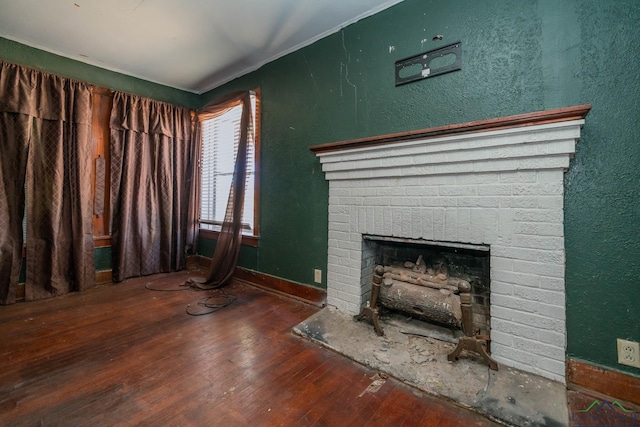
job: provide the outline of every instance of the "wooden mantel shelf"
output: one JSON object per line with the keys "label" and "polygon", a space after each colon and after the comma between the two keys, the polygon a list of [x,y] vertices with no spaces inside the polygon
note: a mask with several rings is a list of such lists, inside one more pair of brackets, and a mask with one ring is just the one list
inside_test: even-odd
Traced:
{"label": "wooden mantel shelf", "polygon": [[591,104],[582,105],[503,117],[431,128],[420,130],[356,139],[312,146],[308,148],[317,155],[358,148],[363,148],[383,145],[406,141],[472,133],[528,126],[561,122],[584,119],[591,108]]}

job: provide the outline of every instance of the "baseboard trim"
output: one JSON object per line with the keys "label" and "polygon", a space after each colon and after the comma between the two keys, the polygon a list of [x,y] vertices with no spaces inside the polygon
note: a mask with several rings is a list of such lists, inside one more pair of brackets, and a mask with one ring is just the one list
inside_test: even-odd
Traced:
{"label": "baseboard trim", "polygon": [[[296,299],[309,304],[319,307],[324,307],[326,304],[326,291],[265,274],[240,267],[237,267],[233,275],[233,279],[272,292]],[[187,266],[208,269],[212,259],[198,255],[188,257]]]}
{"label": "baseboard trim", "polygon": [[96,284],[99,284],[112,283],[112,270],[105,270],[101,271],[96,271]]}
{"label": "baseboard trim", "polygon": [[628,402],[634,405],[640,405],[640,377],[635,376],[617,371],[602,368],[585,362],[572,359],[567,359],[567,387],[574,390],[587,393],[591,390],[601,396],[623,401]]}

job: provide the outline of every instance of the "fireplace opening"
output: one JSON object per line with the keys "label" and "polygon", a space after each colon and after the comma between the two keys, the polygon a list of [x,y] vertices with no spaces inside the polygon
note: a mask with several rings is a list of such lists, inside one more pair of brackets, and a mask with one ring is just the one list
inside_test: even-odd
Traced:
{"label": "fireplace opening", "polygon": [[369,301],[374,270],[378,264],[384,267],[384,279],[378,299],[384,309],[400,313],[441,326],[456,330],[461,330],[461,316],[458,286],[462,281],[471,284],[472,330],[473,335],[490,335],[490,257],[489,246],[442,242],[369,235],[363,235],[361,286],[363,290],[363,301]]}

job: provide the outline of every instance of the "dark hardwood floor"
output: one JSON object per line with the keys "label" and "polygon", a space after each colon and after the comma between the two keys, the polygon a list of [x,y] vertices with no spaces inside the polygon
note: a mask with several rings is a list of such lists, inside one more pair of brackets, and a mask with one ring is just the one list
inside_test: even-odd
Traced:
{"label": "dark hardwood floor", "polygon": [[184,313],[188,303],[194,309],[199,298],[215,292],[156,292],[145,289],[145,285],[166,286],[182,283],[192,271],[131,280],[53,299],[0,307],[0,426],[38,425],[89,426],[135,425],[188,426],[485,426],[496,425],[479,415],[425,394],[389,378],[377,392],[365,392],[375,372],[343,357],[291,334],[290,328],[314,313],[317,308],[246,285],[235,283],[223,289],[238,298],[232,304],[212,314],[194,317]]}

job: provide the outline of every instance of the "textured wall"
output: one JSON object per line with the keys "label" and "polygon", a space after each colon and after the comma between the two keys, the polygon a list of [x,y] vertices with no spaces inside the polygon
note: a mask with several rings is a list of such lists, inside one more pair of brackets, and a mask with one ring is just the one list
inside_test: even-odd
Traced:
{"label": "textured wall", "polygon": [[[261,87],[263,96],[261,219],[261,242],[251,261],[259,271],[312,285],[312,268],[327,268],[327,187],[317,161],[307,149],[311,145],[587,103],[593,104],[569,171],[565,177],[568,355],[638,375],[640,370],[616,364],[616,336],[640,341],[640,327],[637,320],[640,303],[640,234],[639,230],[640,204],[638,192],[640,153],[640,79],[635,62],[640,55],[640,2],[633,0],[496,1],[452,0],[405,0],[404,2],[274,62],[202,97],[203,104],[230,89]],[[460,39],[463,44],[463,70],[395,88],[393,62]],[[444,35],[441,42],[431,41],[436,34]]]}

